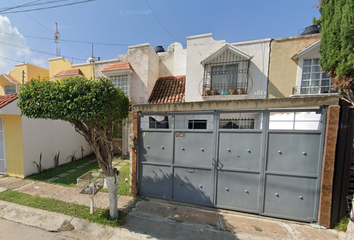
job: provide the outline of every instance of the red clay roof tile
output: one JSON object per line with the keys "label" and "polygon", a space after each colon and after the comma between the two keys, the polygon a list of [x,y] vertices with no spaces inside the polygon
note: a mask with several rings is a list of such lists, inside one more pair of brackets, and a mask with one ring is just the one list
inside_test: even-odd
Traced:
{"label": "red clay roof tile", "polygon": [[63,70],[61,71],[55,75],[53,76],[56,78],[65,77],[72,76],[76,76],[80,75],[83,76],[83,74],[80,69],[69,69],[67,70]]}
{"label": "red clay roof tile", "polygon": [[165,77],[159,78],[156,82],[152,92],[149,98],[148,103],[171,103],[184,102],[185,100],[185,82],[186,76],[184,75],[182,76],[175,76]]}
{"label": "red clay roof tile", "polygon": [[18,94],[16,93],[12,94],[4,95],[0,96],[0,108],[4,107],[5,106],[18,98]]}
{"label": "red clay roof tile", "polygon": [[18,81],[10,75],[8,74],[2,74],[5,76],[13,82],[13,83],[17,84],[21,83]]}
{"label": "red clay roof tile", "polygon": [[114,71],[121,70],[129,70],[127,69],[133,70],[129,62],[120,62],[118,63],[114,63],[109,65],[102,70],[102,72]]}

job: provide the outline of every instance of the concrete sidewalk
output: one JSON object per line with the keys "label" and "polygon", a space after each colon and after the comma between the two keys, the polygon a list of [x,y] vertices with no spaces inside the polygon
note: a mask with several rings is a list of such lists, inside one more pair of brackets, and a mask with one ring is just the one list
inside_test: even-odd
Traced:
{"label": "concrete sidewalk", "polygon": [[[33,222],[40,225],[34,227],[43,228],[48,231],[58,231],[67,230],[84,232],[88,237],[87,239],[199,239],[281,239],[317,239],[326,240],[345,239],[345,233],[333,230],[319,229],[308,224],[285,221],[229,211],[155,199],[141,200],[134,205],[134,198],[125,196],[119,196],[118,205],[119,209],[128,212],[126,224],[121,228],[112,228],[90,223],[84,220],[9,203],[0,202],[0,217],[32,226]],[[79,194],[76,188],[65,187],[41,182],[36,182],[9,177],[0,179],[0,188],[13,190],[43,197],[54,198],[60,200],[89,206],[89,196]],[[95,197],[95,207],[108,208],[108,193],[99,192]],[[28,216],[34,219],[29,220]]]}

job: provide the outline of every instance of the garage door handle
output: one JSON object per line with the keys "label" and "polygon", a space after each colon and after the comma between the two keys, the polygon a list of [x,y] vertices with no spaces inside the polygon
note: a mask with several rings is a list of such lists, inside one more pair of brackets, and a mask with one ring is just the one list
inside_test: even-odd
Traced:
{"label": "garage door handle", "polygon": [[187,170],[187,172],[192,173],[196,172],[193,170]]}
{"label": "garage door handle", "polygon": [[[224,166],[223,165],[222,163],[218,161],[213,158],[212,159],[212,164],[215,169],[220,170],[222,170],[220,169]],[[219,167],[219,163],[221,166],[222,167]]]}

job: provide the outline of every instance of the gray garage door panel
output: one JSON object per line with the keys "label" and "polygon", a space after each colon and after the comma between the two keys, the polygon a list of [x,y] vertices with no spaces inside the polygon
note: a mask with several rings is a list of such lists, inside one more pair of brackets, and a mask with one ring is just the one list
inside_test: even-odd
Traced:
{"label": "gray garage door panel", "polygon": [[197,204],[212,206],[213,204],[212,198],[213,194],[212,193],[213,189],[212,178],[211,170],[206,170],[186,168],[174,168],[173,200],[175,200]]}
{"label": "gray garage door panel", "polygon": [[140,192],[142,195],[147,196],[159,198],[164,198],[171,199],[171,190],[170,192],[171,184],[171,167],[166,167],[150,165],[145,165],[140,169],[142,169],[141,178],[141,182],[139,186]]}
{"label": "gray garage door panel", "polygon": [[172,132],[143,132],[140,144],[141,148],[140,153],[140,162],[148,162],[168,164],[172,164],[173,141]]}
{"label": "gray garage door panel", "polygon": [[256,173],[229,172],[226,171],[218,171],[217,196],[217,206],[224,207],[229,207],[242,210],[258,211],[259,195],[259,191],[260,175]]}
{"label": "gray garage door panel", "polygon": [[212,133],[185,132],[183,133],[179,132],[175,134],[175,164],[179,165],[188,166],[207,167],[207,168],[212,166],[212,160],[211,162],[213,151],[213,137]]}
{"label": "gray garage door panel", "polygon": [[261,155],[260,150],[261,152],[262,133],[234,133],[221,132],[219,139],[219,160],[222,164],[224,168],[234,168],[241,169],[258,170],[260,169]]}
{"label": "gray garage door panel", "polygon": [[267,170],[274,172],[286,172],[296,174],[318,174],[318,164],[319,158],[320,140],[321,134],[301,133],[294,134],[288,133],[269,133],[269,146],[268,155]]}
{"label": "gray garage door panel", "polygon": [[317,220],[315,218],[316,193],[318,192],[316,188],[317,183],[315,178],[295,177],[286,176],[268,175],[266,177],[264,209],[264,213],[270,215],[307,221]]}

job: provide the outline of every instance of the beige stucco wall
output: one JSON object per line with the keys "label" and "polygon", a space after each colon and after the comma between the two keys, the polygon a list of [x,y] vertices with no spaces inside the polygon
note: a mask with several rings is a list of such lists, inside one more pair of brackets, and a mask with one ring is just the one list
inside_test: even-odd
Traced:
{"label": "beige stucco wall", "polygon": [[32,79],[32,78],[36,78],[36,80],[39,76],[41,79],[49,76],[49,72],[47,69],[28,63],[23,63],[25,64],[21,64],[15,65],[15,67],[13,70],[9,71],[9,74],[21,83],[22,81],[22,71],[26,72],[25,73],[25,76],[24,81],[26,82]]}
{"label": "beige stucco wall", "polygon": [[159,69],[159,60],[156,54],[150,45],[151,44],[139,44],[141,45],[130,46],[127,53],[119,56],[119,62],[129,62],[134,70],[131,76],[130,82],[131,86],[130,92],[131,96],[131,101],[136,104],[147,103],[148,98],[158,77]]}
{"label": "beige stucco wall", "polygon": [[68,60],[63,57],[58,57],[60,58],[55,58],[47,60],[49,61],[49,74],[50,78],[52,78],[58,73],[63,70],[67,70],[72,68],[71,67],[72,63]]}
{"label": "beige stucco wall", "polygon": [[292,37],[276,39],[272,40],[271,44],[270,59],[269,71],[268,94],[268,98],[278,98],[289,97],[292,93],[292,88],[296,86],[297,68],[298,60],[293,60],[292,57],[297,53],[303,49],[314,43],[320,39],[320,34],[312,34],[314,35],[309,35]]}

